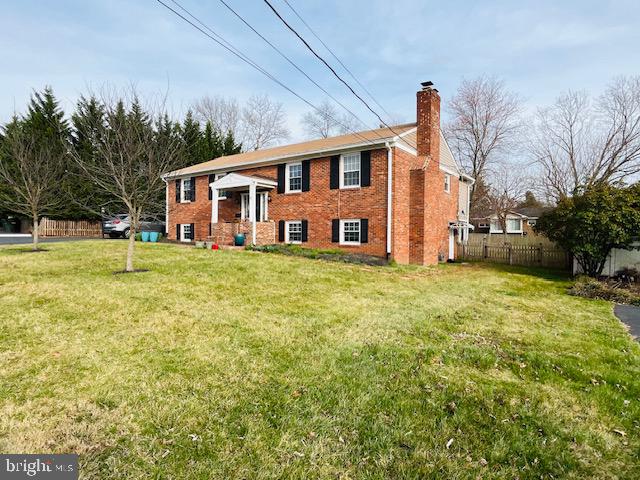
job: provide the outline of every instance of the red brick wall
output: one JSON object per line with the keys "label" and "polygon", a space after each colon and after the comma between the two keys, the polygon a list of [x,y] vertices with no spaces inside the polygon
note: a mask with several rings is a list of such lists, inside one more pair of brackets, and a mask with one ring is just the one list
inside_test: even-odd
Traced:
{"label": "red brick wall", "polygon": [[[432,264],[437,262],[439,256],[446,259],[448,254],[449,222],[457,219],[459,179],[451,175],[451,192],[444,192],[444,172],[440,170],[440,98],[436,90],[424,90],[417,93],[418,149],[420,155],[416,156],[398,148],[393,149],[392,256],[398,263]],[[322,248],[336,248],[379,256],[386,256],[387,188],[387,149],[378,149],[371,152],[371,186],[358,189],[329,189],[330,157],[311,160],[311,187],[309,192],[280,194],[274,189],[269,191],[268,218],[276,223],[280,220],[308,220],[308,241],[304,246]],[[175,204],[175,181],[169,182],[169,238],[176,240],[176,223],[196,223],[195,237],[198,241],[208,237],[212,203],[208,199],[208,176],[204,175],[196,178],[196,203]],[[358,246],[344,246],[331,242],[331,219],[347,219],[351,218],[369,218],[369,243]],[[233,221],[240,212],[240,194],[235,192],[229,199],[219,201],[219,221]],[[273,180],[277,180],[277,165],[240,170],[234,173],[264,177]]]}
{"label": "red brick wall", "polygon": [[[371,186],[357,189],[329,189],[330,157],[311,160],[310,175],[310,191],[306,192],[286,194],[278,194],[275,188],[269,191],[268,219],[277,222],[281,220],[308,220],[308,241],[303,246],[318,248],[336,248],[379,256],[386,256],[386,240],[387,152],[385,148],[371,151]],[[211,213],[211,203],[208,199],[208,175],[203,175],[196,178],[196,201],[192,203],[175,204],[175,181],[169,182],[169,238],[176,240],[176,224],[195,223],[195,236],[198,241],[207,238]],[[349,219],[364,218],[369,219],[369,230],[368,243],[357,246],[346,246],[331,242],[331,219]],[[219,221],[232,221],[240,210],[240,196],[236,192],[231,199],[219,201]],[[239,174],[257,176],[277,181],[277,165],[267,166],[234,171]]]}

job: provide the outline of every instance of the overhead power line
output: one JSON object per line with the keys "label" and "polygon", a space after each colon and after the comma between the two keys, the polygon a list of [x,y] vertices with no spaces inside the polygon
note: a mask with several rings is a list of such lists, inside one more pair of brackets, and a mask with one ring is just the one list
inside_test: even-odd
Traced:
{"label": "overhead power line", "polygon": [[367,129],[368,127],[365,122],[360,119],[360,118],[341,102],[338,100],[312,78],[292,60],[255,28],[235,10],[224,0],[219,0],[224,6],[257,35],[297,70],[318,88],[341,107]]}
{"label": "overhead power line", "polygon": [[281,15],[274,7],[269,0],[264,0],[264,1],[272,11],[289,30],[304,44],[306,48],[332,72],[334,76],[350,90],[352,94],[358,98],[366,107],[370,112],[374,114],[383,125],[391,130],[396,135],[400,135],[394,131],[392,127],[388,125],[376,111],[344,80],[327,61],[314,50],[311,46]]}
{"label": "overhead power line", "polygon": [[[161,0],[155,0],[204,35],[252,67],[299,99],[318,112],[322,113],[319,108],[296,92],[262,67],[205,24],[193,15],[176,0],[171,0],[174,4],[194,20],[192,21]],[[365,137],[358,132],[354,131],[334,117],[327,115],[331,119],[367,143],[374,143],[374,141]],[[194,21],[203,27],[198,26]]]}
{"label": "overhead power line", "polygon": [[321,38],[315,31],[289,2],[288,0],[283,0],[285,4],[289,7],[296,16],[306,27],[312,34],[324,47],[331,55],[353,79],[368,95],[379,108],[391,119],[393,116],[378,102],[374,96],[359,80],[334,52]]}

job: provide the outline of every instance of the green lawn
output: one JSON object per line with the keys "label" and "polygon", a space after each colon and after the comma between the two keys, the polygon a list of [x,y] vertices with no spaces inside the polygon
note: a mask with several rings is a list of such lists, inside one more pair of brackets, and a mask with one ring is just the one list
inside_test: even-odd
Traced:
{"label": "green lawn", "polygon": [[151,269],[145,273],[112,275],[123,266],[126,241],[88,241],[46,245],[47,253],[23,253],[16,247],[0,247],[0,452],[80,452],[82,478],[293,478],[364,479],[437,478],[640,478],[640,348],[613,316],[611,304],[566,295],[567,280],[541,272],[476,265],[448,265],[429,268],[356,266],[253,252],[214,252],[161,244],[139,244],[136,268]]}

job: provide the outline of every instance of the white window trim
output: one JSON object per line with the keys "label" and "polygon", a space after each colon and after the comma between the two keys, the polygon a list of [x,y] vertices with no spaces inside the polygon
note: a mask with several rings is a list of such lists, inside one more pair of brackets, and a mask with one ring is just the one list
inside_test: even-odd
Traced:
{"label": "white window trim", "polygon": [[[302,193],[302,182],[303,178],[302,166],[302,162],[294,162],[290,163],[287,163],[285,167],[285,194],[292,193]],[[290,167],[300,165],[301,177],[300,175],[301,182],[300,189],[290,190]]]}
{"label": "white window trim", "polygon": [[302,240],[298,241],[290,241],[289,238],[289,226],[292,224],[300,224],[301,237],[302,235],[302,221],[300,220],[296,220],[294,221],[285,221],[285,243],[290,244],[302,244]]}
{"label": "white window trim", "polygon": [[191,238],[186,238],[185,233],[185,228],[188,227],[190,228],[190,224],[181,224],[180,229],[180,237],[181,235],[180,241],[183,242],[187,242],[187,243],[192,241]]}
{"label": "white window trim", "polygon": [[[361,151],[351,152],[345,153],[340,155],[339,170],[339,181],[340,189],[356,189],[361,188],[362,180],[362,168]],[[359,160],[359,183],[356,185],[352,185],[344,186],[344,157],[353,155],[357,155]]]}
{"label": "white window trim", "polygon": [[[507,228],[507,234],[522,234],[523,232],[523,224],[522,219],[518,218],[509,218],[506,220]],[[509,220],[519,220],[520,222],[520,229],[518,230],[509,229]],[[495,229],[493,226],[494,222],[492,220],[490,223],[490,234],[502,234],[504,233],[502,229]],[[495,221],[498,222],[498,220]]]}
{"label": "white window trim", "polygon": [[444,190],[446,193],[450,193],[451,191],[451,175],[446,173],[445,176],[445,183]]}
{"label": "white window trim", "polygon": [[[268,221],[268,205],[269,203],[268,192],[256,192],[256,202],[259,196],[263,196],[265,198],[261,204],[261,216],[263,217],[262,221],[260,218],[256,218],[256,221],[259,222]],[[245,209],[248,209],[248,205],[250,201],[249,197],[249,193],[241,193],[241,221],[249,221],[245,214]]]}
{"label": "white window trim", "polygon": [[[353,246],[357,246],[361,245],[362,232],[361,221],[360,219],[340,219],[340,240],[339,244],[342,245]],[[344,226],[345,222],[357,222],[359,227],[359,232],[358,230],[360,240],[356,242],[350,241],[345,241],[344,238]]]}
{"label": "white window trim", "polygon": [[[214,179],[214,181],[216,181],[222,178],[227,175],[227,173],[224,173],[220,174],[215,174]],[[225,194],[225,196],[221,196],[220,193],[220,189],[218,192],[218,200],[226,200],[227,198]]]}
{"label": "white window trim", "polygon": [[186,194],[185,186],[185,182],[187,181],[191,182],[191,178],[183,178],[181,181],[180,186],[181,190],[180,195],[180,203],[191,203],[191,199],[185,199],[185,192]]}
{"label": "white window trim", "polygon": [[[523,233],[523,222],[521,218],[510,218],[512,219],[507,219],[506,224],[507,222],[507,233]],[[514,230],[509,228],[509,222],[510,220],[515,221],[519,221],[520,223],[520,227],[518,230]]]}

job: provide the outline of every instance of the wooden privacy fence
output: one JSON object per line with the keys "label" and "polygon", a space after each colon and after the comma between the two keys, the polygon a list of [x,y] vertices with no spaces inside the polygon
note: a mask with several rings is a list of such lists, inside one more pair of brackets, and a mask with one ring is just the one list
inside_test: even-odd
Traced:
{"label": "wooden privacy fence", "polygon": [[102,236],[102,226],[100,221],[83,221],[53,220],[45,217],[41,219],[39,226],[39,236],[60,236],[64,237],[68,236],[89,237],[98,237]]}
{"label": "wooden privacy fence", "polygon": [[486,244],[476,244],[458,245],[458,258],[465,260],[475,260],[525,266],[536,266],[568,270],[571,270],[571,256],[565,251],[559,248],[546,246],[542,244],[538,245],[513,245],[509,244],[499,245],[492,245]]}

